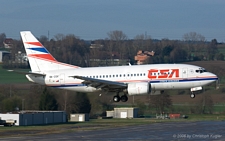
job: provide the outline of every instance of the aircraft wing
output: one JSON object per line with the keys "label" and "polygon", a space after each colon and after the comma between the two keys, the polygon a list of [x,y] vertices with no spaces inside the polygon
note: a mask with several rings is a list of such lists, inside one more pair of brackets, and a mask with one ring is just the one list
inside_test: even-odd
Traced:
{"label": "aircraft wing", "polygon": [[80,76],[69,76],[71,77],[79,79],[84,80],[82,83],[88,86],[95,87],[97,89],[101,88],[102,89],[110,90],[119,89],[123,89],[127,87],[127,84],[124,83],[111,81],[99,79],[91,78]]}

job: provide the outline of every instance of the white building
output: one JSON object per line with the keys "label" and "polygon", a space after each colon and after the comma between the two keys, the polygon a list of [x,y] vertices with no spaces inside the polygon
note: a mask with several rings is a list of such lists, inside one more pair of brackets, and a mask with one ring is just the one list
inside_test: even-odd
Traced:
{"label": "white building", "polygon": [[70,121],[76,121],[80,122],[89,121],[89,114],[86,113],[86,114],[79,113],[81,114],[78,113],[76,114],[70,114]]}
{"label": "white building", "polygon": [[106,111],[106,117],[121,118],[137,118],[138,116],[138,108],[114,108],[114,111]]}

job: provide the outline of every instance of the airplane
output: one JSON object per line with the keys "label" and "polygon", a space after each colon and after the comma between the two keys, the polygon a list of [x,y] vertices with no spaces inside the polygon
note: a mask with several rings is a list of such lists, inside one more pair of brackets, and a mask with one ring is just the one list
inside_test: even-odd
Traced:
{"label": "airplane", "polygon": [[[161,94],[164,90],[185,89],[190,89],[191,93],[190,97],[194,99],[196,91],[202,90],[202,87],[211,83],[218,80],[218,78],[215,74],[208,72],[203,68],[198,66],[186,64],[159,64],[137,65],[120,66],[100,67],[88,67],[84,68],[60,62],[55,59],[49,52],[34,36],[30,31],[22,31],[20,32],[27,56],[31,69],[31,71],[26,74],[27,79],[32,82],[44,85],[51,87],[74,91],[79,92],[101,92],[103,91],[116,93],[115,94],[112,101],[117,102],[121,101],[125,103],[128,99],[128,95],[138,95],[157,94]],[[119,93],[123,93],[122,97]]]}

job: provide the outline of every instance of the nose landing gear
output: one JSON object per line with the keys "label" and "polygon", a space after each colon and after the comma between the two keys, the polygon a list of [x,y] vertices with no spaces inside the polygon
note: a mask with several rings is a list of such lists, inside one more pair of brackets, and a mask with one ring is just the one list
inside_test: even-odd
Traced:
{"label": "nose landing gear", "polygon": [[195,98],[195,94],[193,93],[191,93],[190,97],[193,98]]}

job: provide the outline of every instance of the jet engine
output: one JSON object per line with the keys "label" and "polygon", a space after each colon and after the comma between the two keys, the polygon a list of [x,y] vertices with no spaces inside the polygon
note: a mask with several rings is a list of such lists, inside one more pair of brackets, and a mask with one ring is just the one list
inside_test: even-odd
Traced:
{"label": "jet engine", "polygon": [[151,84],[147,82],[141,82],[137,83],[129,83],[128,86],[127,91],[129,95],[136,95],[149,94],[151,91]]}

